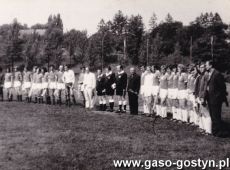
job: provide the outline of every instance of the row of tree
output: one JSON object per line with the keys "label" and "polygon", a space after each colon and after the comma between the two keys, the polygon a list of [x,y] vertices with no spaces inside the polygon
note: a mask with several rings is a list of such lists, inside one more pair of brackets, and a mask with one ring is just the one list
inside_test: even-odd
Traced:
{"label": "row of tree", "polygon": [[63,31],[63,23],[60,15],[51,15],[46,24],[37,24],[29,28],[25,25],[20,24],[15,18],[12,24],[7,24],[0,26],[0,60],[3,66],[12,66],[16,63],[22,63],[29,66],[35,65],[48,65],[53,64],[57,66],[62,63],[67,63],[73,65],[86,63],[96,68],[112,63],[118,63],[138,65],[141,64],[169,64],[197,62],[205,60],[212,59],[217,63],[217,67],[223,71],[229,70],[230,66],[230,27],[224,23],[218,13],[208,13],[202,14],[189,24],[185,26],[182,22],[174,20],[170,14],[167,15],[164,21],[158,22],[157,17],[154,13],[150,20],[149,25],[150,29],[146,31],[141,15],[125,16],[122,11],[118,11],[112,20],[107,22],[102,19],[99,23],[97,32],[90,36],[87,35],[87,31],[81,31],[73,29],[66,32]]}

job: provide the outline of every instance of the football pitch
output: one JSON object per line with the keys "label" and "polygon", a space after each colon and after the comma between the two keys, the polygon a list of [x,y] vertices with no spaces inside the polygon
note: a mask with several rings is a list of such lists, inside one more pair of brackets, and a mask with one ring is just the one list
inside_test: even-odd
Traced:
{"label": "football pitch", "polygon": [[[178,124],[169,120],[163,119],[158,119],[154,123],[152,118],[139,115],[137,116],[132,116],[128,114],[107,113],[86,111],[80,106],[73,106],[69,108],[65,106],[54,106],[38,104],[31,104],[15,102],[0,102],[0,169],[6,170],[39,169],[43,170],[76,169],[82,170],[87,169],[91,170],[104,169],[115,169],[113,165],[113,160],[129,159],[145,160],[164,159],[176,160],[179,159],[207,159],[218,160],[230,157],[230,138],[217,138],[200,134],[197,128],[183,124]],[[223,107],[223,116],[224,120],[230,123],[229,108]]]}

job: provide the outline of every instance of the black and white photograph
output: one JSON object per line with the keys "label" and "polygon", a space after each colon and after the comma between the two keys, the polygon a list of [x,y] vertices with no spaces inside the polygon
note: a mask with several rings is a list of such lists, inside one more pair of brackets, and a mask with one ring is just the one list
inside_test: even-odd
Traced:
{"label": "black and white photograph", "polygon": [[122,170],[126,169],[135,170],[192,170],[211,169],[215,170],[230,169],[230,109],[229,105],[230,97],[230,0],[0,0],[0,170]]}

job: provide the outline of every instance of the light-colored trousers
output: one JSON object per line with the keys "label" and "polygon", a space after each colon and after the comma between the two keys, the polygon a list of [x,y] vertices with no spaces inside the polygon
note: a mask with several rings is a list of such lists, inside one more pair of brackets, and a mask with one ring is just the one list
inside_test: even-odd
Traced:
{"label": "light-colored trousers", "polygon": [[86,102],[85,100],[85,107],[88,108],[93,108],[94,107],[93,96],[93,88],[89,87],[86,86],[84,90],[84,94]]}

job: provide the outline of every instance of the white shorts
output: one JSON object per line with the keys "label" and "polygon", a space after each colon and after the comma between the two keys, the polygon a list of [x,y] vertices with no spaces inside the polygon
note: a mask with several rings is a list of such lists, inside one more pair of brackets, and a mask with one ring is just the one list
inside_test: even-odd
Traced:
{"label": "white shorts", "polygon": [[141,85],[140,90],[140,95],[143,95],[143,85]]}
{"label": "white shorts", "polygon": [[24,82],[22,86],[23,91],[24,90],[30,88],[31,88],[31,82]]}
{"label": "white shorts", "polygon": [[174,89],[170,88],[168,90],[168,97],[169,99],[173,99],[175,95],[174,94]]}
{"label": "white shorts", "polygon": [[168,89],[168,98],[171,99],[177,99],[178,97],[178,89],[176,88],[172,89]]}
{"label": "white shorts", "polygon": [[168,90],[166,89],[161,89],[160,87],[159,96],[161,99],[165,99],[168,95]]}
{"label": "white shorts", "polygon": [[65,88],[65,84],[63,83],[57,83],[57,89],[60,90],[64,90]]}
{"label": "white shorts", "polygon": [[152,94],[153,96],[157,96],[159,92],[160,88],[159,90],[159,86],[152,86]]}
{"label": "white shorts", "polygon": [[56,89],[57,87],[57,86],[56,82],[50,82],[49,85],[49,89]]}
{"label": "white shorts", "polygon": [[34,90],[35,88],[35,83],[31,83],[31,90]]}
{"label": "white shorts", "polygon": [[142,86],[142,95],[143,93],[144,97],[148,97],[152,96],[152,89],[151,91],[152,87],[153,86]]}
{"label": "white shorts", "polygon": [[195,106],[196,101],[195,96],[193,94],[189,94],[188,97],[189,102],[190,100]]}
{"label": "white shorts", "polygon": [[42,89],[47,89],[48,87],[48,82],[42,82]]}
{"label": "white shorts", "polygon": [[10,82],[5,82],[4,84],[4,88],[7,89],[12,87],[12,83]]}
{"label": "white shorts", "polygon": [[21,86],[21,82],[19,81],[15,81],[13,85],[14,88],[17,88]]}
{"label": "white shorts", "polygon": [[188,98],[188,94],[186,89],[184,90],[178,90],[178,99],[187,99]]}
{"label": "white shorts", "polygon": [[38,90],[42,89],[42,83],[34,83],[34,89]]}

